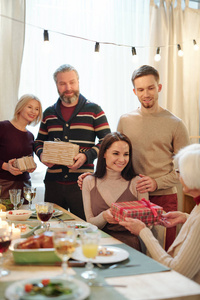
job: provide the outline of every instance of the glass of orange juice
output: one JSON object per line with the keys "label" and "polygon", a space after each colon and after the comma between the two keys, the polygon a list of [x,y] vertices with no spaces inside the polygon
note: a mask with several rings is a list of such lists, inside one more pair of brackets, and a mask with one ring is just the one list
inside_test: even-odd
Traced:
{"label": "glass of orange juice", "polygon": [[93,279],[97,277],[97,273],[93,270],[94,264],[93,266],[92,259],[93,259],[97,256],[98,252],[98,248],[100,240],[100,233],[99,231],[95,231],[93,232],[85,232],[81,234],[81,241],[82,251],[83,255],[87,258],[86,269],[81,275],[84,278],[89,280]]}

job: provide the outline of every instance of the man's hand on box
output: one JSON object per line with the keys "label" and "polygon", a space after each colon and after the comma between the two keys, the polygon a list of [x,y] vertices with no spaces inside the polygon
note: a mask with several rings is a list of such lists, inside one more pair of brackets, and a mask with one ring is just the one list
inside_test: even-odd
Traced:
{"label": "man's hand on box", "polygon": [[44,162],[42,159],[43,154],[41,154],[40,157],[41,162],[49,168],[53,167],[54,165],[55,164]]}
{"label": "man's hand on box", "polygon": [[120,221],[119,224],[123,226],[133,234],[137,235],[138,236],[141,230],[147,226],[141,221],[139,219],[125,218],[125,221]]}
{"label": "man's hand on box", "polygon": [[71,166],[66,166],[72,170],[76,170],[78,169],[86,162],[87,158],[85,154],[81,153],[80,153],[74,157],[75,163]]}

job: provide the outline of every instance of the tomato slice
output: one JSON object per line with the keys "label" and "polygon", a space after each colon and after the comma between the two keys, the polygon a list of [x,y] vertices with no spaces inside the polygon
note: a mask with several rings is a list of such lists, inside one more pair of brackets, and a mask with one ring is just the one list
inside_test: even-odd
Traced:
{"label": "tomato slice", "polygon": [[45,286],[48,285],[50,283],[50,279],[44,279],[40,282]]}
{"label": "tomato slice", "polygon": [[24,288],[25,292],[29,293],[30,292],[31,292],[33,288],[33,284],[25,284]]}

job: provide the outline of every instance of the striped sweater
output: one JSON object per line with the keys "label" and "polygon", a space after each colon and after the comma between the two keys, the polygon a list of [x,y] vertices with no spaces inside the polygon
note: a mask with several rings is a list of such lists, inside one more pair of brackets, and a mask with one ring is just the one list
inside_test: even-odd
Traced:
{"label": "striped sweater", "polygon": [[[77,181],[78,177],[81,173],[94,171],[94,166],[93,162],[97,157],[100,144],[106,134],[110,133],[110,128],[106,117],[101,107],[96,104],[89,101],[80,94],[78,103],[70,119],[66,122],[62,116],[60,107],[61,101],[59,97],[58,101],[52,106],[47,108],[44,112],[38,135],[34,145],[34,150],[39,159],[43,149],[43,141],[54,141],[55,138],[67,142],[71,142],[79,145],[80,149],[79,152],[86,154],[87,160],[80,169],[74,171],[63,165],[55,165],[51,168],[48,168],[45,177],[45,181]],[[99,141],[95,145],[96,136]]]}

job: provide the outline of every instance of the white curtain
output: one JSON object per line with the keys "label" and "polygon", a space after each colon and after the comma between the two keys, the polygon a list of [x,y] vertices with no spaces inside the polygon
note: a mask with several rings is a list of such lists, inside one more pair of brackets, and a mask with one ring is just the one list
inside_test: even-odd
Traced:
{"label": "white curtain", "polygon": [[[189,135],[199,135],[199,106],[200,84],[200,49],[196,52],[193,47],[193,40],[194,38],[200,47],[200,10],[189,8],[189,0],[184,1],[178,0],[160,0],[157,6],[152,0],[151,0],[150,7],[150,53],[149,62],[155,66],[159,70],[161,77],[161,82],[163,85],[163,89],[160,95],[160,104],[182,119],[185,123],[189,131]],[[158,63],[153,60],[157,46],[160,46],[161,52],[161,59]],[[176,45],[179,44],[184,53],[183,57],[179,57],[177,54],[178,50]]]}
{"label": "white curtain", "polygon": [[[57,89],[53,80],[53,71],[62,64],[68,63],[77,68],[80,76],[80,92],[88,99],[100,105],[106,113],[112,131],[116,130],[118,121],[121,114],[131,111],[138,106],[138,100],[134,95],[131,80],[131,76],[134,69],[144,63],[148,63],[149,23],[149,0],[45,0],[28,0],[26,3],[26,29],[25,44],[20,85],[19,96],[27,92],[35,94],[40,98],[44,109],[57,101],[58,97]],[[43,181],[45,168],[36,157],[35,159],[38,166],[36,171],[32,175],[32,181],[37,180]],[[43,29],[48,30],[50,44],[48,49],[44,48]],[[131,49],[136,46],[139,58],[137,62],[132,62],[132,54]],[[94,52],[95,42],[100,42],[100,48],[99,57],[97,58]],[[38,132],[38,126],[30,128],[36,137]]]}
{"label": "white curtain", "polygon": [[20,78],[20,73],[23,53],[24,43],[25,19],[25,0],[1,0],[0,3],[0,120],[8,119],[12,118],[15,106],[18,99],[18,93]]}
{"label": "white curtain", "polygon": [[[20,85],[20,95],[27,92],[35,93],[42,101],[44,108],[56,102],[58,95],[52,75],[56,68],[62,64],[68,63],[76,67],[80,76],[80,90],[83,95],[90,100],[97,103],[102,107],[106,114],[111,127],[112,131],[116,130],[118,120],[122,113],[132,110],[138,106],[138,102],[133,93],[131,81],[131,76],[134,69],[143,63],[148,63],[148,57],[149,21],[149,0],[45,0],[27,0],[26,32],[25,47],[22,68],[22,73]],[[43,29],[48,30],[50,43],[49,51],[44,51],[43,33]],[[135,65],[132,61],[132,55],[131,50],[132,46],[140,46],[137,50],[139,60]],[[100,46],[99,59],[94,55],[95,42],[99,42]],[[68,35],[72,35],[79,38],[68,37]],[[123,46],[117,46],[112,44],[125,45]]]}

